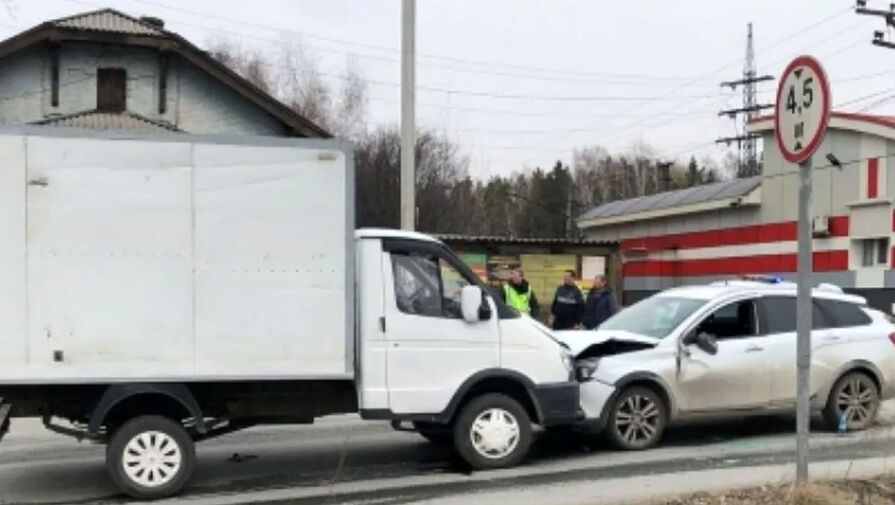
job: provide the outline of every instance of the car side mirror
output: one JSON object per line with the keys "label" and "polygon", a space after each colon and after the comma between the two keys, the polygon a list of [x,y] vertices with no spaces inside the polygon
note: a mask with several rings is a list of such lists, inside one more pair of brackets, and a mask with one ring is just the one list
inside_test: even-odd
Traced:
{"label": "car side mirror", "polygon": [[482,320],[482,312],[481,310],[483,303],[486,303],[483,292],[479,286],[471,285],[467,285],[462,288],[461,293],[461,309],[464,321],[471,324]]}
{"label": "car side mirror", "polygon": [[695,341],[695,345],[700,349],[705,352],[711,355],[717,354],[718,350],[718,346],[716,338],[710,334],[705,332],[700,332],[696,337]]}

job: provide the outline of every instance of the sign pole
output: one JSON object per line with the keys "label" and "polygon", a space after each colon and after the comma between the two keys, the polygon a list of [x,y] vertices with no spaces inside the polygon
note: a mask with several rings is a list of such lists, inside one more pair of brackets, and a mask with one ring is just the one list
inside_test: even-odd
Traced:
{"label": "sign pole", "polygon": [[811,412],[810,405],[811,386],[810,373],[812,348],[811,339],[813,309],[812,290],[812,225],[811,221],[812,203],[812,156],[823,140],[829,122],[831,99],[829,83],[826,74],[818,61],[811,56],[799,56],[788,65],[781,76],[777,90],[774,116],[776,144],[784,161],[799,165],[797,288],[797,340],[796,344],[797,398],[796,484],[806,484],[808,476],[810,421]]}
{"label": "sign pole", "polygon": [[810,420],[810,372],[811,352],[812,306],[811,287],[813,246],[812,241],[812,230],[810,213],[812,205],[812,157],[808,158],[799,164],[798,236],[797,317],[797,454],[796,482],[802,484],[808,481],[808,472]]}

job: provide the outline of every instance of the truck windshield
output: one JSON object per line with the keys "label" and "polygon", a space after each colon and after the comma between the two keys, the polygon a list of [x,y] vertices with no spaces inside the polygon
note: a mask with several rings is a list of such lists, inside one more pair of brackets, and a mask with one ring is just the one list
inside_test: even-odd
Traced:
{"label": "truck windshield", "polygon": [[705,304],[706,300],[679,297],[653,296],[624,309],[603,323],[598,329],[603,330],[619,330],[660,339],[665,338],[692,313]]}

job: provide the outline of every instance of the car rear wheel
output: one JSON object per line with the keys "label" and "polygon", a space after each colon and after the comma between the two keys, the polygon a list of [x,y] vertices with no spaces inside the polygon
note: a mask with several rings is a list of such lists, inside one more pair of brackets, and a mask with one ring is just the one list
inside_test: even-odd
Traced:
{"label": "car rear wheel", "polygon": [[532,440],[531,421],[526,411],[518,401],[503,394],[486,394],[471,401],[463,407],[455,422],[453,432],[455,449],[462,459],[474,469],[487,469],[511,467],[520,462],[526,456]]}
{"label": "car rear wheel", "polygon": [[667,410],[662,400],[656,393],[649,389],[641,387],[632,387],[622,391],[613,404],[606,425],[608,439],[612,445],[619,449],[628,450],[640,450],[649,448],[657,444],[663,434],[667,421]]}
{"label": "car rear wheel", "polygon": [[138,499],[157,499],[171,496],[178,493],[187,483],[191,477],[195,464],[195,450],[193,441],[182,425],[164,417],[154,416],[142,416],[129,421],[115,431],[106,449],[106,465],[113,481],[125,494]]}
{"label": "car rear wheel", "polygon": [[[843,427],[848,431],[861,431],[871,426],[875,419],[880,405],[879,391],[874,381],[866,374],[862,372],[851,372],[839,379],[833,387],[824,410],[824,416],[826,423],[831,430],[838,430]],[[841,426],[844,420],[845,427]]]}

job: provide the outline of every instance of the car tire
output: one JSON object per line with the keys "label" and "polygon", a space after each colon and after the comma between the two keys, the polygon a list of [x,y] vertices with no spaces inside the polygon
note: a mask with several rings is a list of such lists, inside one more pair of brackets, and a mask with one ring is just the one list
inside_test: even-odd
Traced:
{"label": "car tire", "polygon": [[506,395],[493,393],[475,398],[462,408],[454,423],[453,436],[454,447],[458,455],[471,467],[476,470],[504,468],[516,465],[526,456],[532,440],[531,421],[526,411],[518,401]]}
{"label": "car tire", "polygon": [[112,480],[121,491],[133,498],[144,500],[170,497],[181,491],[191,478],[195,465],[195,446],[193,440],[181,424],[160,416],[143,416],[128,421],[115,431],[106,448],[106,466]]}
{"label": "car tire", "polygon": [[609,412],[606,427],[606,434],[611,445],[618,449],[627,450],[642,450],[655,446],[661,438],[667,423],[668,414],[666,405],[659,395],[650,389],[642,387],[630,387],[622,391],[615,400]]}
{"label": "car tire", "polygon": [[873,379],[864,372],[852,372],[846,374],[837,381],[832,388],[823,412],[825,422],[829,429],[834,431],[839,430],[842,415],[847,415],[847,431],[861,431],[870,427],[873,423],[879,410],[880,404],[879,390]]}
{"label": "car tire", "polygon": [[429,422],[415,421],[413,423],[414,429],[424,438],[434,444],[448,447],[452,445],[453,441],[453,433],[449,426]]}

